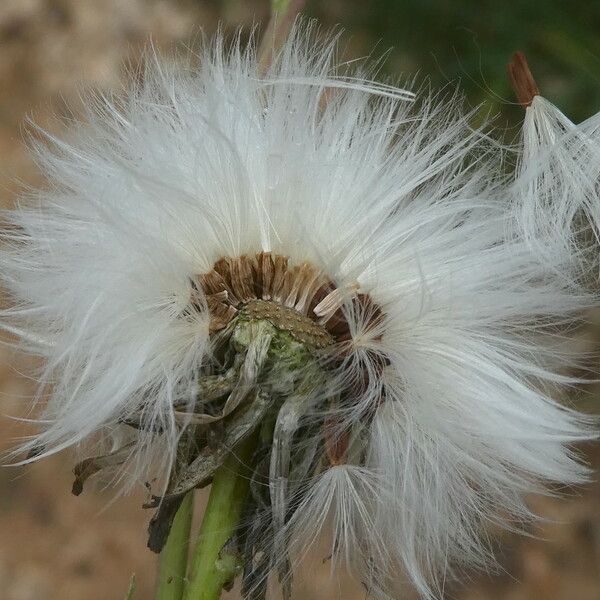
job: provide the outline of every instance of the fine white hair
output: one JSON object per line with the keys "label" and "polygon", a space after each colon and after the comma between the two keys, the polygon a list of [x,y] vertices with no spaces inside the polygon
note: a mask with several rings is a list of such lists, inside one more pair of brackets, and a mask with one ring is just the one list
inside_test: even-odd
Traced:
{"label": "fine white hair", "polygon": [[[395,571],[401,569],[426,599],[440,596],[442,580],[456,567],[486,564],[491,556],[484,530],[492,522],[512,528],[533,517],[524,499],[529,492],[543,492],[547,483],[566,485],[583,483],[587,474],[571,445],[594,436],[590,419],[556,401],[561,388],[576,383],[567,373],[582,360],[569,348],[568,335],[580,323],[582,311],[598,304],[598,296],[586,283],[597,274],[600,155],[599,116],[577,126],[539,96],[526,111],[516,170],[508,174],[503,161],[510,154],[476,126],[458,93],[437,96],[425,88],[412,92],[368,80],[368,70],[336,63],[336,38],[319,41],[310,27],[299,25],[266,71],[262,73],[252,43],[245,50],[239,39],[228,48],[219,35],[199,52],[198,65],[183,70],[152,58],[143,78],[119,98],[95,97],[81,123],[70,123],[65,139],[48,135],[34,150],[48,184],[44,189],[22,195],[15,209],[5,213],[0,271],[12,305],[0,313],[2,328],[21,337],[23,350],[44,359],[38,399],[44,401],[39,433],[23,446],[41,456],[72,446],[126,434],[133,442],[125,483],[146,478],[150,469],[169,469],[179,440],[172,406],[191,403],[199,369],[209,349],[209,314],[203,297],[184,318],[194,276],[209,271],[219,258],[270,252],[318,266],[341,290],[357,286],[379,306],[384,318],[376,324],[356,307],[345,307],[351,338],[345,360],[331,367],[332,385],[348,386],[368,368],[372,373],[349,406],[340,407],[337,421],[365,444],[364,460],[335,465],[304,481],[304,493],[283,534],[307,543],[328,524],[334,525],[333,553],[347,561],[376,597],[390,597]],[[122,434],[122,423],[143,410],[149,427]],[[159,447],[153,429],[164,431]]]}

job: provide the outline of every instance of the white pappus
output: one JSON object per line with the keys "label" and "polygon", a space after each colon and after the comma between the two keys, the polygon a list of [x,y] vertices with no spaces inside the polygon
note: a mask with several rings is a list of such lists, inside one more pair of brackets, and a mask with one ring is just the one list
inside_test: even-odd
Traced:
{"label": "white pappus", "polygon": [[[194,68],[178,69],[153,60],[142,80],[117,99],[97,98],[82,123],[71,125],[64,140],[50,136],[35,149],[49,185],[21,198],[16,208],[4,214],[0,269],[12,305],[0,313],[2,328],[20,337],[23,350],[45,359],[40,376],[41,430],[23,447],[41,456],[72,446],[106,445],[127,462],[119,474],[126,486],[171,468],[185,428],[230,418],[244,407],[273,337],[286,330],[317,361],[293,388],[276,419],[269,465],[275,549],[298,555],[325,526],[333,529],[332,555],[345,561],[376,598],[392,598],[400,569],[426,599],[441,595],[441,583],[456,566],[483,565],[491,558],[484,531],[489,522],[511,527],[533,517],[524,499],[528,492],[544,492],[544,483],[578,484],[587,476],[571,445],[594,436],[591,420],[554,400],[559,387],[575,382],[566,374],[579,360],[564,341],[585,310],[600,300],[585,284],[597,267],[598,180],[600,161],[598,117],[576,126],[539,95],[526,110],[522,147],[516,171],[508,176],[502,166],[505,153],[472,119],[458,93],[446,98],[423,89],[414,93],[368,80],[368,73],[335,64],[336,39],[319,42],[309,27],[298,26],[268,69],[261,73],[253,46],[226,48],[220,36],[205,46]],[[270,325],[265,345],[249,343],[247,365],[234,370],[234,392],[207,407],[198,398],[205,366],[219,360],[216,342],[241,318]],[[228,370],[217,381],[227,387]]]}

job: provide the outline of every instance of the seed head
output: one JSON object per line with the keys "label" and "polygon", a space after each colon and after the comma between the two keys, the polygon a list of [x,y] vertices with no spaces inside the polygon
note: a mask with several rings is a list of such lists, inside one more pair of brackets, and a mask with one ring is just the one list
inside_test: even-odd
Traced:
{"label": "seed head", "polygon": [[587,474],[569,445],[594,436],[589,419],[555,401],[557,389],[577,381],[564,374],[580,360],[563,336],[599,298],[585,283],[597,264],[598,186],[600,170],[597,117],[576,126],[540,95],[528,98],[517,171],[506,176],[502,152],[484,128],[476,128],[458,93],[447,99],[424,88],[413,92],[370,80],[367,64],[353,71],[334,62],[336,39],[319,41],[310,26],[299,24],[266,71],[253,47],[228,46],[218,37],[200,52],[198,65],[184,71],[153,59],[143,79],[120,98],[95,98],[84,121],[35,149],[49,185],[24,197],[7,217],[0,271],[13,305],[0,314],[2,328],[21,337],[23,349],[45,359],[40,378],[41,430],[24,448],[40,457],[73,446],[86,454],[76,468],[76,494],[96,471],[110,466],[123,487],[165,476],[149,504],[158,509],[151,523],[150,547],[159,550],[184,493],[208,483],[231,449],[253,434],[258,441],[250,469],[251,492],[239,541],[246,563],[242,587],[249,598],[261,598],[269,572],[278,573],[287,597],[292,569],[321,530],[332,529],[332,560],[343,560],[376,598],[392,598],[399,574],[404,572],[424,598],[434,598],[456,566],[487,564],[486,525],[492,522],[510,526],[533,517],[525,495],[544,491],[546,482],[581,483]]}

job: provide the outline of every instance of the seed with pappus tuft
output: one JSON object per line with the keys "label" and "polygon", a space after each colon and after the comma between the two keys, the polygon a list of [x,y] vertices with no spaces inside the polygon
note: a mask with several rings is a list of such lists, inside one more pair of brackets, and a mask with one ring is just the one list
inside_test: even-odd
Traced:
{"label": "seed with pappus tuft", "polygon": [[[72,446],[86,453],[76,467],[75,493],[98,471],[109,467],[122,488],[163,477],[149,505],[157,509],[150,526],[150,548],[160,550],[186,493],[213,482],[225,489],[223,470],[239,462],[240,476],[230,511],[240,525],[218,546],[219,592],[241,571],[243,594],[252,600],[265,598],[268,578],[274,573],[289,598],[295,566],[320,532],[331,530],[333,564],[343,561],[375,598],[391,598],[402,572],[425,599],[441,596],[441,583],[460,566],[484,566],[490,558],[485,526],[491,522],[509,527],[532,518],[525,495],[546,490],[545,483],[578,484],[588,474],[570,445],[595,436],[591,419],[555,401],[556,391],[579,381],[564,374],[583,360],[563,339],[586,309],[599,305],[598,293],[585,284],[597,268],[600,164],[599,116],[576,126],[539,94],[521,56],[511,71],[525,109],[522,144],[512,150],[501,149],[483,128],[476,128],[458,93],[447,99],[424,88],[412,92],[369,80],[368,64],[353,71],[335,62],[336,38],[320,41],[312,27],[299,23],[266,71],[253,49],[215,39],[202,50],[197,68],[182,70],[152,60],[142,81],[120,98],[92,100],[84,122],[71,126],[64,140],[47,134],[48,143],[36,145],[38,160],[51,185],[26,197],[6,216],[0,269],[14,304],[0,313],[2,328],[21,337],[22,349],[45,359],[38,399],[44,399],[40,432],[22,447],[34,460]],[[508,176],[502,162],[507,151],[517,153],[517,169]]]}

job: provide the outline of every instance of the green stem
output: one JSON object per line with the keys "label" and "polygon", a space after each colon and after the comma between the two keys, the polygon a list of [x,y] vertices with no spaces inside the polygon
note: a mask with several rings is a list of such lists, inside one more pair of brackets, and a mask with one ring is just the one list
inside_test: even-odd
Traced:
{"label": "green stem", "polygon": [[216,473],[213,479],[210,495],[204,514],[192,560],[192,564],[184,595],[184,600],[219,600],[224,586],[231,584],[242,568],[241,559],[235,552],[228,550],[226,546],[239,524],[244,503],[248,492],[250,473],[246,466],[251,462],[257,440],[256,434],[252,434],[233,451]]}
{"label": "green stem", "polygon": [[183,592],[187,567],[190,530],[193,513],[193,492],[189,492],[184,498],[180,507],[176,514],[165,546],[161,552],[159,562],[159,570],[156,600],[181,600]]}

